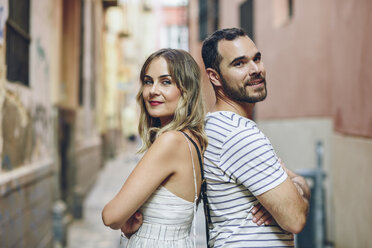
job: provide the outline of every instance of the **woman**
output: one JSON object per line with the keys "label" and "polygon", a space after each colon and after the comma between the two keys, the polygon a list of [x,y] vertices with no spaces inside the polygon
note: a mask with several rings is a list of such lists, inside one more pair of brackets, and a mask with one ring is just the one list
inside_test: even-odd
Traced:
{"label": "woman", "polygon": [[203,129],[204,114],[200,90],[200,70],[193,58],[186,51],[171,49],[162,49],[152,54],[145,62],[141,70],[140,77],[142,84],[137,96],[137,100],[141,108],[141,114],[139,123],[139,133],[143,142],[140,152],[146,152],[118,193],[104,208],[102,214],[104,224],[114,229],[120,229],[138,209],[143,215],[143,223],[137,232],[131,236],[128,242],[128,247],[194,247],[189,236],[202,181],[198,153],[203,152],[207,144],[207,139]]}

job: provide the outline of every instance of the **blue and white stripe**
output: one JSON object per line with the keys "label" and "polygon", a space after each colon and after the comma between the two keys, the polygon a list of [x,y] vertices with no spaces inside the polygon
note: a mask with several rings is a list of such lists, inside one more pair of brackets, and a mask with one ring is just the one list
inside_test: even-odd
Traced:
{"label": "blue and white stripe", "polygon": [[228,111],[207,113],[205,128],[209,143],[204,155],[204,169],[207,182],[207,192],[213,228],[210,232],[210,244],[214,247],[294,247],[293,235],[280,228],[277,224],[258,226],[252,221],[252,215],[250,211],[257,202],[256,196],[261,194],[281,184],[287,177],[281,166],[270,142],[267,138],[257,127],[253,121]]}

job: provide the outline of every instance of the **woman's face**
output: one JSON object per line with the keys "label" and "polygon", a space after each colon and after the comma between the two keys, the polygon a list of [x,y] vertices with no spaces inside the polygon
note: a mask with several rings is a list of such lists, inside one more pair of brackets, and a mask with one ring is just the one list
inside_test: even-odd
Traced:
{"label": "woman's face", "polygon": [[160,57],[153,60],[149,65],[144,77],[143,82],[143,98],[145,105],[146,109],[151,117],[155,118],[159,118],[162,126],[166,125],[172,120],[180,98],[181,97],[181,93],[174,80],[171,76],[168,70],[167,62],[164,58]]}

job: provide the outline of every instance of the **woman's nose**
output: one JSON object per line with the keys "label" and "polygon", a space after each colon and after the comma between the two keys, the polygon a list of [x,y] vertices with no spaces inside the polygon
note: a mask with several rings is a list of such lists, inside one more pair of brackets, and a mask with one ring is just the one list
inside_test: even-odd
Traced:
{"label": "woman's nose", "polygon": [[150,94],[154,95],[159,94],[159,88],[157,83],[153,83],[153,84],[150,90]]}

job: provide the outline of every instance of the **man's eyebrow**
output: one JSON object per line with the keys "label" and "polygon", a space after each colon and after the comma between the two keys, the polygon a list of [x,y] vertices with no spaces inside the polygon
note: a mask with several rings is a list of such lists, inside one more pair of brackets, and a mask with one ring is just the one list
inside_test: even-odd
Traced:
{"label": "man's eyebrow", "polygon": [[[249,59],[248,58],[247,56],[240,56],[231,61],[229,65],[231,65],[235,63],[237,61],[245,59]],[[260,57],[261,57],[261,53],[259,52],[257,52],[253,57],[253,58]]]}
{"label": "man's eyebrow", "polygon": [[240,60],[248,58],[245,56],[241,56],[239,57],[238,57],[231,61],[229,65],[231,65],[235,63],[235,62]]}

